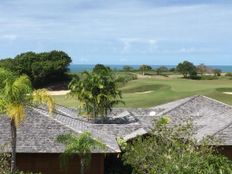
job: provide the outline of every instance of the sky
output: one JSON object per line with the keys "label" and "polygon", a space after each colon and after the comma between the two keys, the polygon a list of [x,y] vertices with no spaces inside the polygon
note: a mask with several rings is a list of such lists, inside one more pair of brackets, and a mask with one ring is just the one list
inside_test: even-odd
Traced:
{"label": "sky", "polygon": [[139,64],[162,65],[174,65],[184,60],[188,60],[196,64],[203,63],[209,65],[232,65],[232,0],[36,0],[0,0],[0,58],[15,57],[17,54],[28,51],[41,52],[55,50],[62,50],[68,53],[72,59],[74,64],[94,64],[98,63],[107,64],[119,64],[132,65]]}

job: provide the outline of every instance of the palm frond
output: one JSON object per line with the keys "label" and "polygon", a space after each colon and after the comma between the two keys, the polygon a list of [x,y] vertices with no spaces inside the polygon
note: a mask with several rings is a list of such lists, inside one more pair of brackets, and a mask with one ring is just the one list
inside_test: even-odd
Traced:
{"label": "palm frond", "polygon": [[25,113],[24,106],[21,104],[10,104],[5,108],[7,108],[7,112],[6,110],[8,116],[13,120],[14,120],[15,126],[18,127],[22,121],[23,121],[25,117]]}
{"label": "palm frond", "polygon": [[72,134],[68,134],[60,135],[57,137],[57,142],[61,143],[65,145],[65,150],[63,154],[61,156],[61,164],[63,168],[67,166],[69,159],[76,154],[80,156],[85,162],[85,167],[89,165],[88,164],[91,159],[91,151],[95,150],[96,148],[103,149],[105,148],[105,145],[100,142],[100,141],[93,138],[90,132],[85,132],[77,136]]}
{"label": "palm frond", "polygon": [[33,91],[33,96],[32,94],[33,100],[33,104],[39,105],[37,104],[43,104],[47,105],[49,113],[53,112],[55,107],[55,103],[53,98],[49,95],[47,90],[45,89],[40,89]]}

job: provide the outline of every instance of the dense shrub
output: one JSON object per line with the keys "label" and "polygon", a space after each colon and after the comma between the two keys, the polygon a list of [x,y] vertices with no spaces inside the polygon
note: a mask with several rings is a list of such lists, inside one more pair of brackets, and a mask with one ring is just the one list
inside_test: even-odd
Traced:
{"label": "dense shrub", "polygon": [[116,80],[116,81],[118,85],[118,86],[122,87],[123,86],[130,81],[135,80],[137,79],[137,75],[135,74],[129,73],[125,73],[127,74],[121,74],[117,75]]}
{"label": "dense shrub", "polygon": [[196,141],[193,137],[192,128],[191,124],[172,126],[168,125],[169,119],[163,118],[156,122],[155,127],[152,132],[145,137],[139,137],[135,139],[132,143],[127,145],[126,149],[123,155],[123,159],[126,164],[130,165],[133,169],[133,173],[140,174],[232,174],[232,161],[231,161],[217,152],[213,147],[207,146],[208,142],[212,142],[216,144],[214,140],[208,138],[201,141]]}
{"label": "dense shrub", "polygon": [[229,72],[224,75],[227,77],[232,77],[232,73],[230,72]]}
{"label": "dense shrub", "polygon": [[11,58],[1,60],[0,63],[0,67],[2,67],[9,70],[14,72],[20,75],[25,74],[29,76],[34,86],[40,87],[48,84],[48,83],[60,81],[67,79],[66,73],[67,73],[69,69],[68,70],[69,65],[71,62],[71,58],[65,52],[61,51],[53,51],[49,52],[37,53],[32,52],[28,52],[17,55],[14,59],[9,59]]}
{"label": "dense shrub", "polygon": [[[0,153],[0,174],[12,174],[10,171],[10,154],[8,153]],[[41,173],[37,173],[27,172],[18,171],[13,174],[39,174]],[[0,150],[1,152],[4,148],[2,145],[0,148]]]}
{"label": "dense shrub", "polygon": [[217,80],[218,78],[218,76],[208,75],[203,75],[202,77],[201,75],[201,80]]}
{"label": "dense shrub", "polygon": [[0,153],[0,173],[3,174],[8,174],[8,173],[10,169],[10,162],[9,164],[10,159],[10,155],[6,153]]}

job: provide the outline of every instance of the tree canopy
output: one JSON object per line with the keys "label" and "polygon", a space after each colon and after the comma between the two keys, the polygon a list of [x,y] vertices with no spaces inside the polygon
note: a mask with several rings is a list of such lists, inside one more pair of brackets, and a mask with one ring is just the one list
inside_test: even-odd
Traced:
{"label": "tree canopy", "polygon": [[76,75],[70,83],[69,86],[70,91],[71,89],[70,95],[78,99],[78,106],[80,113],[85,115],[89,117],[90,118],[95,118],[100,116],[105,117],[115,104],[117,104],[123,101],[121,101],[122,95],[121,97],[121,92],[118,88],[117,83],[116,85],[117,80],[114,75],[110,68],[103,65],[97,65],[93,70],[93,72],[84,72],[80,75]]}
{"label": "tree canopy", "polygon": [[65,79],[66,78],[66,74],[68,71],[69,64],[71,63],[71,59],[68,55],[68,54],[62,51],[58,51],[54,50],[55,51],[38,53],[32,52],[26,52],[18,55],[14,58],[9,58],[1,60],[0,61],[0,67],[7,69],[11,71],[20,75],[26,74],[30,79],[31,80],[33,85],[37,87],[39,87],[45,85],[49,82],[60,81]]}
{"label": "tree canopy", "polygon": [[49,112],[52,112],[54,108],[54,102],[52,98],[48,95],[46,90],[42,89],[37,90],[33,91],[30,79],[25,75],[18,76],[11,72],[0,68],[0,116],[6,116],[10,119],[11,131],[11,147],[12,151],[11,162],[11,172],[16,172],[16,147],[17,133],[16,129],[17,129],[24,119],[26,115],[25,111],[27,107],[31,107],[32,105],[41,104],[47,104]]}
{"label": "tree canopy", "polygon": [[197,70],[194,64],[188,61],[184,61],[184,62],[178,64],[176,68],[176,69],[179,73],[183,74],[184,78],[191,77],[189,78],[197,76]]}
{"label": "tree canopy", "polygon": [[161,118],[161,120],[157,121],[153,130],[149,135],[143,137],[139,137],[130,144],[128,144],[123,155],[123,159],[126,164],[130,165],[133,169],[133,173],[140,174],[190,174],[228,174],[232,173],[232,162],[228,159],[222,155],[218,153],[213,147],[208,146],[207,143],[214,140],[207,138],[198,143],[193,137],[191,123],[187,123],[183,125],[180,125],[172,127],[168,124],[170,120],[166,118]]}
{"label": "tree canopy", "polygon": [[84,171],[88,166],[90,162],[91,158],[91,153],[93,150],[100,149],[105,149],[106,147],[105,145],[98,140],[93,138],[90,132],[85,132],[77,136],[72,134],[68,134],[60,135],[57,137],[57,141],[65,145],[65,150],[63,154],[61,154],[61,160],[62,168],[67,169],[68,161],[69,161],[71,157],[75,156],[77,153],[80,158],[81,167],[80,172],[82,174],[84,174]]}
{"label": "tree canopy", "polygon": [[148,71],[152,70],[152,67],[148,65],[143,64],[143,66],[142,64],[139,68],[140,71],[142,71],[142,74],[145,75],[145,72]]}

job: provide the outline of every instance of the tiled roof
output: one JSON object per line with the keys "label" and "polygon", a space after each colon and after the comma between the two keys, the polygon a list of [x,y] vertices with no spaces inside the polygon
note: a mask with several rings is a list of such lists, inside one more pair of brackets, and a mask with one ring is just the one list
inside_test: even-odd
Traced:
{"label": "tiled roof", "polygon": [[[232,145],[232,107],[230,106],[210,98],[203,96],[194,96],[146,109],[114,109],[105,120],[93,122],[79,116],[77,110],[66,108],[62,106],[56,106],[56,111],[51,117],[43,107],[27,109],[27,116],[25,120],[18,129],[17,136],[17,153],[58,153],[63,152],[64,146],[54,141],[59,134],[70,133],[78,134],[87,131],[91,133],[93,137],[102,141],[107,147],[107,149],[103,151],[97,151],[95,152],[115,153],[119,153],[120,149],[115,138],[120,137],[128,140],[140,135],[147,134],[153,126],[153,121],[163,115],[171,117],[172,124],[178,124],[191,119],[196,131],[196,138],[199,140],[208,135],[216,136],[222,139],[222,145]],[[0,117],[0,144],[10,143],[10,120],[5,117]]]}

